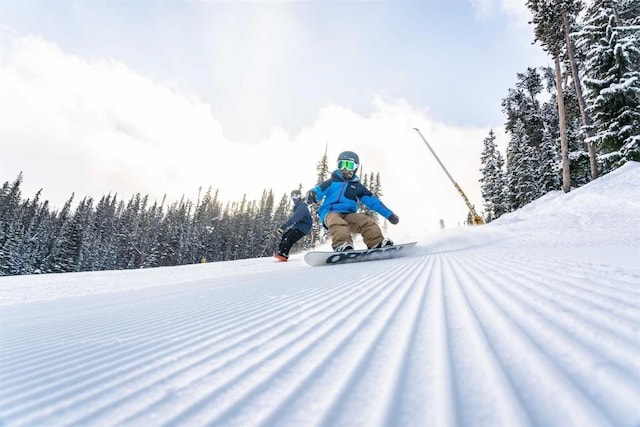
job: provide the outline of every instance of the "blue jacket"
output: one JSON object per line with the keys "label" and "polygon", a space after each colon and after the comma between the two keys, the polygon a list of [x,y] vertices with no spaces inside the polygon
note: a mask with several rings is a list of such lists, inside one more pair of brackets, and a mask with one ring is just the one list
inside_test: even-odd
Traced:
{"label": "blue jacket", "polygon": [[318,200],[322,202],[317,212],[323,225],[325,217],[329,212],[333,211],[341,213],[350,213],[357,212],[358,208],[358,201],[387,219],[393,212],[389,209],[361,183],[359,177],[355,174],[349,181],[345,180],[339,170],[335,170],[329,179],[318,185],[311,190],[315,192]]}
{"label": "blue jacket", "polygon": [[289,219],[282,225],[282,228],[286,229],[290,227],[297,229],[306,235],[311,231],[313,221],[308,208],[307,204],[303,200],[299,200],[294,203],[293,212]]}

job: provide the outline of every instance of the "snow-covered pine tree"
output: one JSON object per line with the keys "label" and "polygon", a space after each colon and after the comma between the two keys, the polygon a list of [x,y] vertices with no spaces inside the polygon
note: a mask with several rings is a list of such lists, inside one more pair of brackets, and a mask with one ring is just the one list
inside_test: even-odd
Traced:
{"label": "snow-covered pine tree", "polygon": [[504,159],[497,147],[495,134],[493,130],[490,130],[489,135],[483,140],[483,149],[481,155],[481,160],[482,168],[480,169],[482,176],[479,180],[481,184],[481,194],[484,202],[485,220],[487,223],[498,218],[507,211],[507,204],[505,200],[506,188],[504,170]]}
{"label": "snow-covered pine tree", "polygon": [[[307,246],[311,248],[323,243],[327,238],[327,234],[322,224],[318,220],[318,213],[317,215],[318,204],[308,206],[314,222],[311,231],[307,238],[308,240]],[[319,184],[329,178],[332,170],[330,169],[327,155],[328,145],[326,145],[324,153],[316,166],[317,175],[316,176],[316,184]]]}
{"label": "snow-covered pine tree", "polygon": [[582,128],[579,134],[581,141],[580,145],[584,145],[588,157],[591,177],[587,181],[597,178],[599,174],[595,147],[590,138],[592,131],[591,124],[592,120],[589,113],[585,99],[582,80],[579,70],[579,53],[575,47],[574,39],[571,35],[579,30],[579,26],[577,18],[584,6],[583,0],[564,0],[555,2],[560,9],[564,37],[567,66],[571,76],[573,84],[571,86],[577,102]]}
{"label": "snow-covered pine tree", "polygon": [[116,237],[116,225],[118,221],[116,214],[118,204],[117,197],[109,195],[102,197],[96,206],[95,223],[95,231],[96,235],[95,246],[93,249],[96,253],[94,264],[91,270],[108,270],[117,268],[117,254],[115,245]]}
{"label": "snow-covered pine tree", "polygon": [[141,241],[139,246],[140,250],[140,263],[137,267],[142,268],[152,266],[155,264],[149,262],[149,255],[154,244],[157,242],[159,227],[163,217],[163,202],[160,206],[156,201],[154,204],[148,209],[142,212],[141,220],[141,233],[140,237]]}
{"label": "snow-covered pine tree", "polygon": [[95,236],[93,224],[94,224],[95,211],[93,207],[93,199],[90,197],[85,197],[78,205],[73,215],[72,222],[73,237],[77,242],[76,252],[74,255],[73,271],[88,271],[93,262],[91,250]]}
{"label": "snow-covered pine tree", "polygon": [[[556,82],[559,129],[561,145],[562,177],[562,188],[564,192],[569,192],[571,188],[571,182],[568,140],[567,142],[562,78],[561,61],[565,44],[562,20],[562,10],[557,0],[527,0],[526,5],[531,10],[533,17],[535,40],[539,41],[544,50],[550,54],[554,60],[555,69],[554,73]],[[574,2],[572,0],[561,0],[566,1]]]}
{"label": "snow-covered pine tree", "polygon": [[139,268],[142,264],[141,259],[144,231],[141,226],[141,219],[146,208],[148,197],[143,197],[139,194],[135,194],[128,202],[121,217],[120,228],[118,231],[120,268],[127,269]]}
{"label": "snow-covered pine tree", "polygon": [[538,97],[543,89],[541,76],[535,68],[528,68],[525,73],[517,73],[516,89],[509,89],[508,96],[502,100],[503,111],[506,113],[507,117],[505,128],[508,132],[512,132],[518,122],[522,122],[526,133],[531,144],[539,151],[544,127],[541,115],[540,104]]}
{"label": "snow-covered pine tree", "polygon": [[[219,250],[220,246],[220,236],[223,234],[221,225],[222,213],[222,204],[218,201],[219,191],[217,190],[212,194],[212,188],[209,187],[196,209],[194,213],[194,233],[196,237],[194,239],[198,243],[192,247],[196,251],[192,256],[200,262],[203,259],[207,261],[216,261],[220,260]],[[153,224],[155,216],[150,216],[150,236],[149,241],[155,241]]]}
{"label": "snow-covered pine tree", "polygon": [[[544,181],[543,187],[548,191],[558,189],[560,184],[555,185],[562,177],[563,170],[560,162],[561,142],[558,113],[559,111],[556,84],[556,78],[554,70],[545,66],[541,70],[544,78],[546,89],[551,98],[541,106],[541,114],[544,124],[544,137],[547,153],[540,153],[541,168],[546,166],[550,169],[540,171]],[[565,136],[567,145],[570,168],[570,180],[573,185],[578,187],[591,181],[591,172],[589,156],[582,132],[582,124],[579,107],[573,86],[569,86],[563,89],[563,108],[565,120]],[[555,158],[555,162],[550,161]]]}
{"label": "snow-covered pine tree", "polygon": [[274,246],[275,238],[273,231],[277,226],[272,220],[274,209],[274,201],[275,197],[273,191],[264,189],[263,193],[259,204],[254,223],[254,228],[255,240],[253,246],[253,252],[252,257],[259,257],[271,255]]}
{"label": "snow-covered pine tree", "polygon": [[[640,161],[640,27],[632,23],[638,19],[638,15],[630,15],[628,10],[638,10],[639,1],[594,0],[586,11],[585,24],[579,35],[582,44],[587,46],[586,72],[585,85],[587,86],[588,108],[593,117],[593,135],[591,139],[597,145],[605,173],[620,166],[629,160]],[[622,17],[631,17],[629,22],[625,22]]]}
{"label": "snow-covered pine tree", "polygon": [[[375,176],[373,172],[361,175],[363,179],[362,181],[363,185],[371,191],[375,196],[378,191],[375,180]],[[378,214],[374,211],[370,209],[362,203],[359,203],[359,212],[364,214],[370,217],[376,222],[378,222]]]}
{"label": "snow-covered pine tree", "polygon": [[316,183],[318,184],[324,181],[329,178],[332,170],[329,166],[327,151],[329,146],[326,144],[324,154],[318,162],[316,166],[317,175],[316,176]]}
{"label": "snow-covered pine tree", "polygon": [[[558,109],[556,103],[555,75],[551,69],[543,67],[540,71],[534,68],[529,68],[526,72],[517,74],[518,79],[515,89],[510,89],[507,97],[502,100],[503,110],[507,116],[505,127],[508,133],[513,133],[517,125],[522,125],[528,140],[534,146],[540,162],[541,195],[549,191],[558,189],[559,153],[559,145],[556,149],[555,139],[559,132]],[[578,138],[580,128],[579,123],[573,119],[579,119],[577,104],[564,102],[565,109],[570,108],[567,114],[568,130],[566,134],[568,144],[572,147],[580,142],[573,139],[572,127],[577,123]],[[551,95],[551,101],[541,103],[539,99],[545,87]],[[573,148],[569,153],[569,158],[581,156],[572,156],[579,148]],[[570,171],[574,170],[574,164],[570,163]],[[569,90],[565,90],[565,101],[567,96]],[[571,109],[575,104],[577,109]]]}
{"label": "snow-covered pine tree", "polygon": [[76,236],[74,234],[73,217],[71,213],[71,205],[74,198],[74,193],[63,206],[63,209],[56,215],[55,227],[52,231],[51,239],[48,254],[44,261],[44,265],[43,272],[47,273],[66,272],[74,271],[74,255],[76,254],[79,243]]}
{"label": "snow-covered pine tree", "polygon": [[518,122],[516,124],[507,148],[506,170],[507,192],[507,196],[510,210],[515,210],[538,198],[541,194],[540,185],[540,170],[538,154],[529,142],[524,123]]}
{"label": "snow-covered pine tree", "polygon": [[[183,198],[178,202],[173,203],[169,208],[158,226],[157,241],[152,245],[149,256],[154,262],[153,266],[168,266],[179,265],[192,262],[193,261],[186,262],[184,243],[186,223],[190,213],[190,207]],[[121,269],[126,268],[126,265],[119,268]],[[121,265],[124,260],[120,260]]]}
{"label": "snow-covered pine tree", "polygon": [[43,238],[46,236],[50,217],[48,213],[48,202],[41,203],[40,200],[42,190],[39,190],[33,200],[28,200],[22,203],[22,222],[24,231],[17,254],[20,260],[19,265],[19,270],[11,274],[28,274],[39,273],[39,261],[46,253],[46,244]]}
{"label": "snow-covered pine tree", "polygon": [[23,176],[21,172],[13,183],[5,182],[0,190],[0,275],[18,274],[14,272],[20,268],[14,264],[22,232],[18,227],[20,227],[21,193],[20,186],[23,180]]}
{"label": "snow-covered pine tree", "polygon": [[541,195],[560,189],[560,181],[561,171],[559,149],[556,137],[545,129],[541,145],[540,154],[540,183]]}

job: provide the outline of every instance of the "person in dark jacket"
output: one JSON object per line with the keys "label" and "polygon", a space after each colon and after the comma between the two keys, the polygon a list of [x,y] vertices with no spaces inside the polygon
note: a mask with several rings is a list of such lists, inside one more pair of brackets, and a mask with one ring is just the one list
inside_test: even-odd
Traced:
{"label": "person in dark jacket", "polygon": [[313,221],[309,211],[308,207],[303,198],[300,190],[293,190],[291,193],[291,198],[294,204],[293,210],[292,214],[287,221],[278,227],[277,234],[282,236],[277,250],[274,256],[281,261],[287,261],[289,256],[289,252],[292,246],[305,235],[310,233]]}
{"label": "person in dark jacket", "polygon": [[385,218],[392,224],[398,224],[399,218],[362,184],[356,173],[359,166],[359,156],[351,151],[345,151],[338,156],[337,167],[329,179],[316,186],[307,193],[307,203],[312,204],[317,201],[321,201],[318,213],[321,222],[328,230],[331,237],[334,251],[353,250],[352,233],[361,233],[364,242],[369,249],[393,245],[391,239],[384,237],[380,228],[376,222],[368,216],[358,212],[358,201]]}

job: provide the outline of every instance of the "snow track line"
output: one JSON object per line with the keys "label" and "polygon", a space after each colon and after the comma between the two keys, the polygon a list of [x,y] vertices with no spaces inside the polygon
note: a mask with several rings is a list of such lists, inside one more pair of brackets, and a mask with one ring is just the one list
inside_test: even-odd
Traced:
{"label": "snow track line", "polygon": [[[93,361],[94,362],[96,362],[95,358]],[[65,372],[65,374],[66,374],[66,373]]]}
{"label": "snow track line", "polygon": [[[164,331],[160,328],[164,328],[164,326],[159,326],[157,331],[152,329],[150,331],[148,327],[143,328],[148,332],[153,332],[155,333]],[[185,320],[185,324],[188,326],[192,327],[193,318]],[[95,355],[91,354],[88,358],[90,361],[95,362],[95,358],[94,360]],[[174,335],[180,335],[184,338],[184,334],[180,331],[179,331]],[[198,332],[192,332],[193,336],[194,335],[202,336]],[[115,339],[113,337],[109,338],[107,337],[108,338],[104,341],[107,341]],[[119,342],[123,341],[127,341],[120,338],[116,338]],[[128,320],[127,319],[126,323],[129,324],[135,323]],[[90,341],[94,342],[96,341],[100,342],[100,339],[96,340],[95,340],[95,338]],[[155,323],[157,319],[155,317],[152,322]],[[139,327],[140,323],[144,324],[145,323],[141,322],[136,325],[138,325]],[[163,340],[166,341],[166,337],[163,337]],[[274,308],[273,312],[277,311]],[[154,341],[153,339],[151,340],[147,340],[150,341]],[[46,355],[41,357],[46,357]],[[76,333],[74,330],[74,334]],[[119,333],[118,336],[120,336]],[[205,315],[206,317],[206,312]],[[59,356],[61,355],[56,355]]]}
{"label": "snow track line", "polygon": [[[424,403],[420,399],[417,403],[410,390],[414,390],[409,380],[417,373],[413,370],[413,355],[424,352],[422,337],[424,333],[424,316],[428,301],[434,289],[438,288],[437,281],[432,280],[440,271],[439,267],[434,274],[436,264],[435,257],[424,259],[419,263],[420,267],[419,275],[415,279],[413,286],[419,287],[420,294],[412,315],[412,322],[407,326],[408,332],[407,337],[403,343],[402,354],[402,361],[397,368],[398,373],[390,388],[388,408],[381,425],[407,425],[411,424],[422,425],[434,425],[451,421],[454,416],[442,416],[437,423],[428,423],[425,416],[416,417],[415,409]],[[446,412],[448,406],[443,404],[442,409]],[[419,379],[417,383],[422,384],[423,380]],[[407,419],[411,413],[411,419]]]}
{"label": "snow track line", "polygon": [[[204,378],[204,382],[201,378],[198,382],[203,383],[196,386],[203,387],[210,391],[211,387],[211,383],[207,379],[216,373],[214,372],[208,372]],[[340,305],[333,305],[330,311],[328,306],[320,309],[316,313],[323,313],[327,316],[329,316],[335,312],[331,310],[339,310],[343,307]],[[223,381],[228,385],[221,385],[215,386],[218,388],[223,387],[229,387],[229,384],[233,384],[233,379]],[[281,346],[283,347],[276,348],[273,352],[277,353],[286,346]],[[191,388],[197,385],[192,383],[185,385]],[[228,369],[230,366],[224,366]],[[328,313],[324,311],[328,309]],[[313,313],[314,317],[317,314]],[[277,336],[273,337],[277,339]],[[133,419],[135,420],[135,415]],[[237,370],[238,368],[234,369]]]}
{"label": "snow track line", "polygon": [[[592,291],[610,297],[618,297],[621,301],[625,301],[630,297],[640,297],[640,288],[638,286],[640,275],[640,269],[635,269],[627,267],[624,268],[624,273],[620,273],[620,268],[605,264],[583,264],[549,258],[532,257],[526,255],[521,256],[505,258],[501,260],[505,265],[511,264],[529,271],[535,271],[532,266],[534,265],[543,268],[538,272],[544,272],[560,267],[562,271],[566,272],[576,279],[575,284],[577,287],[585,286]],[[599,283],[599,287],[588,286],[588,282],[584,282],[584,279],[588,279],[594,276],[601,278],[605,281]],[[489,253],[497,251],[494,249],[479,255],[487,259],[492,259]],[[505,252],[501,248],[499,252]]]}
{"label": "snow track line", "polygon": [[[392,285],[403,291],[396,301],[386,301],[388,313],[381,317],[375,331],[372,331],[371,341],[361,350],[362,352],[345,383],[340,393],[335,395],[331,407],[324,413],[321,424],[352,425],[358,424],[371,425],[383,425],[392,411],[390,405],[393,400],[394,388],[388,386],[398,383],[408,342],[425,287],[416,280],[421,276],[423,266],[416,263],[409,264],[405,261],[388,268],[393,281],[387,285]],[[375,399],[379,401],[371,405],[371,390],[376,391]]]}
{"label": "snow track line", "polygon": [[[300,365],[299,361],[303,358],[317,359],[319,354],[326,348],[330,351],[334,352],[338,351],[351,340],[354,333],[358,331],[363,322],[371,317],[372,313],[378,310],[393,293],[397,291],[396,287],[385,286],[380,279],[379,283],[368,287],[366,297],[359,300],[350,308],[336,312],[325,324],[320,323],[315,326],[319,330],[314,332],[314,336],[305,337],[301,343],[293,342],[298,348],[287,347],[284,353],[275,353],[253,365],[250,370],[233,380],[231,389],[207,395],[206,399],[202,399],[200,404],[192,407],[167,423],[169,425],[173,424],[213,422],[223,414],[229,417],[239,407],[251,400],[265,391],[265,387],[273,380],[280,377],[286,377],[288,372]],[[342,284],[345,289],[356,286],[367,278],[361,277],[349,283]],[[247,394],[241,392],[244,380],[251,384],[257,384]],[[261,376],[255,371],[258,366],[264,368],[272,365],[276,365]],[[336,300],[340,300],[340,293],[336,292],[335,296]],[[217,401],[219,407],[211,403]],[[294,382],[298,376],[292,376]],[[316,348],[315,353],[309,349]],[[301,369],[309,369],[302,365]]]}
{"label": "snow track line", "polygon": [[400,400],[398,406],[386,417],[392,424],[430,426],[451,426],[459,424],[454,385],[454,376],[449,345],[449,338],[444,307],[444,281],[446,270],[440,256],[429,256],[421,262],[425,267],[423,279],[426,290],[424,298],[424,308],[419,314],[415,328],[415,339],[406,358],[408,364],[405,368],[406,373],[399,383],[401,388],[397,390],[396,400]]}
{"label": "snow track line", "polygon": [[[640,394],[640,381],[628,378],[630,358],[622,356],[621,366],[628,368],[622,376],[619,370],[610,366],[608,361],[603,367],[599,354],[608,349],[608,345],[600,346],[595,350],[583,341],[589,330],[587,326],[581,334],[576,335],[576,330],[568,326],[567,321],[575,322],[575,312],[571,311],[569,317],[563,316],[559,318],[555,310],[547,310],[543,313],[539,313],[541,299],[531,295],[530,285],[535,284],[538,288],[546,286],[548,278],[537,276],[525,276],[509,286],[494,283],[496,278],[502,278],[502,284],[510,280],[500,272],[499,263],[494,263],[495,267],[485,264],[483,270],[464,267],[468,275],[475,277],[484,277],[480,284],[485,296],[495,301],[509,319],[516,323],[533,345],[527,355],[540,355],[535,362],[531,361],[530,366],[536,366],[537,375],[545,373],[547,378],[543,383],[555,384],[554,407],[545,407],[540,413],[555,413],[557,418],[550,420],[544,420],[543,424],[568,423],[578,425],[594,424],[601,425],[627,425],[628,419],[619,415],[634,413],[640,417],[640,409],[637,404],[637,398]],[[604,407],[599,396],[588,393],[595,389],[616,395],[614,407]],[[596,376],[598,384],[584,383],[582,379],[588,377],[593,382],[592,369],[605,369],[601,375]],[[607,358],[611,360],[621,359],[616,346]],[[636,362],[640,349],[636,343]],[[479,307],[481,299],[476,299],[475,307]],[[496,322],[486,322],[490,326],[494,326]],[[559,284],[568,285],[558,280]]]}
{"label": "snow track line", "polygon": [[[386,420],[396,417],[395,397],[398,391],[392,387],[387,391],[387,384],[406,384],[401,378],[404,371],[402,364],[377,377],[389,378],[381,384],[376,384],[376,374],[364,369],[368,365],[365,356],[370,355],[375,362],[372,369],[385,370],[388,364],[398,363],[405,360],[407,356],[400,353],[398,348],[405,348],[410,335],[405,332],[401,343],[394,349],[394,344],[382,345],[382,339],[394,339],[388,331],[388,325],[382,325],[380,330],[372,332],[367,347],[359,349],[357,344],[363,342],[355,336],[322,358],[312,372],[306,375],[304,381],[300,382],[285,401],[259,424],[266,426],[273,425],[287,426],[340,424],[340,420],[330,419],[332,412],[341,413],[349,412],[351,415],[360,417],[357,424],[366,425],[385,425]],[[423,279],[425,273],[423,265],[413,265],[405,260],[396,260],[388,272],[396,279],[386,285],[399,288],[407,287],[401,300],[387,318],[406,317],[415,320],[415,314],[410,310],[406,313],[399,314],[406,304],[413,305],[416,311],[422,298],[415,301],[407,299],[410,295],[418,293],[422,296],[426,289]],[[346,396],[360,389],[370,387],[365,393],[369,406],[383,396],[387,398],[375,403],[380,409],[375,415],[371,415],[361,406],[366,403],[359,401],[342,403],[340,396],[326,396],[326,390],[337,388]],[[395,356],[383,357],[386,347],[392,347],[391,353]],[[354,350],[363,355],[357,358],[350,356]],[[447,404],[437,407],[446,412]],[[348,419],[342,419],[342,423],[349,423]],[[372,268],[374,276],[378,269]],[[395,300],[386,302],[386,304],[393,304]],[[440,419],[450,419],[447,415]],[[373,385],[367,381],[374,381]]]}
{"label": "snow track line", "polygon": [[[539,307],[546,310],[547,317],[550,321],[561,316],[565,318],[562,323],[573,326],[573,330],[566,333],[573,334],[579,333],[583,343],[614,359],[623,359],[627,365],[635,365],[640,373],[640,360],[637,356],[639,348],[636,340],[637,328],[640,322],[630,322],[626,316],[619,313],[630,305],[626,302],[617,305],[609,304],[608,298],[603,296],[586,299],[581,297],[587,291],[579,289],[584,292],[568,292],[576,286],[562,277],[552,277],[532,270],[519,285],[518,290],[541,303]],[[499,271],[494,270],[495,275],[500,275]]]}
{"label": "snow track line", "polygon": [[[198,360],[193,363],[195,367],[196,366],[200,363],[207,363],[207,364],[211,363],[205,360]],[[209,372],[204,372],[205,376],[211,374],[211,373],[210,369]],[[175,380],[176,380],[175,376],[171,376],[174,377],[170,379]],[[219,366],[219,368],[223,367],[224,366]],[[322,311],[322,309],[319,310]],[[220,355],[219,353],[218,356]],[[217,367],[216,369],[218,369]]]}
{"label": "snow track line", "polygon": [[[92,383],[83,385],[85,388],[93,390],[91,394],[85,398],[90,399],[91,395],[100,393],[102,388],[107,388],[107,386],[113,386],[118,384],[109,384],[108,378],[102,377],[95,378],[95,373],[91,373],[83,376],[92,378]],[[144,367],[144,361],[141,361],[137,364],[139,368],[143,368],[141,372],[137,372],[136,376],[144,378],[144,374],[148,371],[157,369],[157,367]],[[68,378],[68,384],[74,384],[81,379],[77,377]],[[54,392],[53,395],[48,394],[47,397],[51,400],[59,399],[59,398],[64,396],[57,395]],[[131,367],[125,368],[119,367],[116,373],[129,371],[135,368]],[[157,351],[151,350],[146,353],[155,358],[157,358],[158,354]],[[67,390],[67,393],[75,393],[78,391],[78,387]],[[39,402],[31,402],[31,406],[33,407],[37,404],[42,404],[47,402],[37,401]],[[168,348],[167,351],[176,350],[175,346],[171,346],[167,344]],[[120,380],[130,382],[131,378],[126,377]],[[93,389],[92,385],[95,385],[97,389]],[[141,356],[139,352],[137,356]]]}
{"label": "snow track line", "polygon": [[[546,394],[545,399],[532,401],[524,395],[521,396],[522,402],[526,402],[529,416],[535,425],[556,425],[560,424],[581,425],[580,421],[592,419],[587,416],[581,419],[570,419],[568,413],[563,413],[568,401],[584,402],[575,388],[567,379],[565,374],[544,351],[544,343],[533,340],[523,327],[522,322],[509,313],[512,310],[516,312],[527,311],[527,307],[510,301],[501,301],[510,304],[509,312],[503,310],[492,295],[483,289],[496,287],[495,280],[477,269],[459,263],[461,280],[467,280],[470,276],[475,279],[462,287],[468,300],[473,305],[475,316],[487,337],[497,343],[494,353],[501,366],[513,387],[514,393],[521,394],[521,390],[540,388],[541,394]],[[512,358],[509,343],[524,350]],[[538,413],[546,414],[551,413],[558,414],[550,419],[540,419]],[[563,402],[559,411],[557,402]],[[592,406],[592,402],[588,401],[587,407]],[[593,408],[588,414],[594,413]]]}
{"label": "snow track line", "polygon": [[[510,426],[529,425],[530,416],[525,409],[520,397],[515,393],[511,380],[504,370],[490,339],[486,335],[482,326],[468,299],[464,285],[469,282],[469,276],[464,276],[464,266],[469,263],[469,259],[461,259],[453,255],[443,259],[448,278],[454,278],[445,283],[444,292],[444,304],[450,336],[449,343],[456,388],[456,394],[460,396],[457,400],[463,403],[465,407],[459,407],[458,424],[471,426],[482,425],[506,425]],[[466,414],[474,414],[469,419]],[[470,351],[474,356],[468,357]]]}

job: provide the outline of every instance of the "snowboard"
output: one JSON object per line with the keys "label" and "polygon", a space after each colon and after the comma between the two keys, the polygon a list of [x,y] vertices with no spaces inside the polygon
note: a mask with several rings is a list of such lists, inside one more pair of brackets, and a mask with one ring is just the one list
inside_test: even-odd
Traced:
{"label": "snowboard", "polygon": [[406,253],[407,249],[415,246],[418,242],[412,242],[373,249],[352,250],[341,252],[328,252],[314,251],[306,253],[303,260],[309,265],[314,266],[319,266],[378,260],[393,258],[401,256]]}

